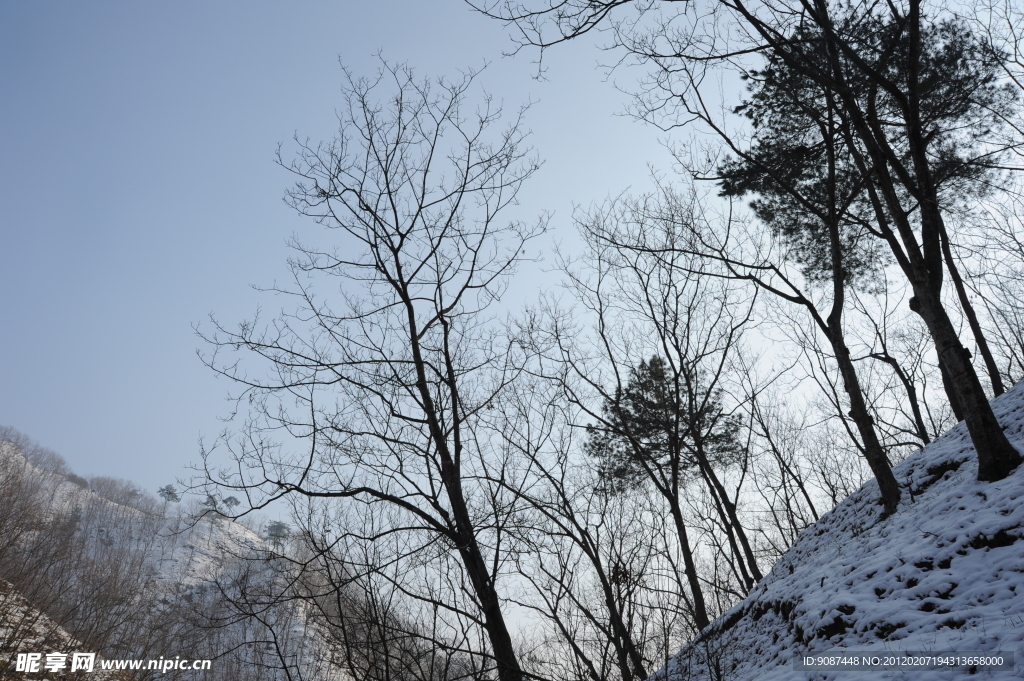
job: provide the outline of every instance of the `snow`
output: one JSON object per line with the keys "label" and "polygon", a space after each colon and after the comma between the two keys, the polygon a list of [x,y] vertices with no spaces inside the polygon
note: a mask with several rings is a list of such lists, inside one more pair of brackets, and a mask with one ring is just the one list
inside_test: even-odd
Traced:
{"label": "snow", "polygon": [[[18,649],[10,651],[12,657],[19,652],[29,652],[42,653],[75,649],[79,642],[44,614],[35,608],[5,580],[0,579],[0,642],[5,644],[16,641]],[[88,678],[92,681],[131,681],[133,677],[125,671],[99,669],[98,663],[105,658],[97,656],[94,670],[88,673]],[[83,672],[74,676],[81,677]],[[0,678],[9,678],[1,674]]]}
{"label": "snow", "polygon": [[188,586],[195,586],[213,582],[237,556],[252,555],[269,550],[269,546],[253,531],[242,525],[224,518],[208,516],[198,521],[190,519],[169,519],[158,539],[158,545],[150,552],[157,567],[157,581]]}
{"label": "snow", "polygon": [[201,513],[209,510],[197,504],[168,505],[165,516],[156,515],[100,497],[91,490],[73,483],[63,476],[39,470],[32,466],[13,443],[0,442],[0,458],[8,460],[35,480],[38,494],[43,501],[44,521],[74,509],[82,518],[81,524],[91,549],[103,552],[103,547],[131,545],[145,552],[157,583],[192,587],[212,582],[228,568],[236,557],[269,551],[270,547],[255,531],[225,517],[208,514],[200,518]]}
{"label": "snow", "polygon": [[[984,484],[976,480],[977,460],[964,423],[960,424],[894,469],[903,493],[899,511],[883,520],[877,484],[872,480],[805,531],[748,597],[711,625],[652,678],[658,681],[723,678],[730,680],[851,679],[886,678],[928,681],[965,678],[1005,679],[1024,677],[1024,546],[1024,465],[1002,481]],[[835,654],[847,651],[878,656],[890,651],[957,652],[998,651],[1015,654],[1015,669],[933,669],[904,667],[897,671],[796,670],[794,660],[807,655]],[[993,402],[993,408],[1011,442],[1024,453],[1024,385],[1023,381]]]}

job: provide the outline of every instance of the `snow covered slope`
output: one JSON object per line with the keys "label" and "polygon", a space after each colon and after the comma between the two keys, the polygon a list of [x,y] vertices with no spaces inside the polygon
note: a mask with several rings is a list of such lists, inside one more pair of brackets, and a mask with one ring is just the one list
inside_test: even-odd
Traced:
{"label": "snow covered slope", "polygon": [[[719,619],[653,678],[663,681],[707,679],[746,680],[894,678],[925,681],[966,678],[1024,678],[1024,465],[1004,480],[994,483],[976,482],[977,460],[964,424],[960,424],[894,469],[904,495],[897,514],[882,520],[876,483],[871,481],[806,530],[749,597]],[[793,662],[805,656],[821,657],[847,651],[883,657],[889,651],[957,652],[996,651],[1015,654],[1015,669],[992,669],[903,667],[898,671],[798,670]],[[1024,385],[1023,381],[992,404],[1011,441],[1024,453]]]}
{"label": "snow covered slope", "polygon": [[[35,500],[34,508],[44,522],[60,515],[74,515],[85,550],[101,553],[115,547],[145,554],[151,578],[157,583],[192,586],[213,581],[242,554],[269,551],[270,546],[252,529],[223,517],[208,515],[200,519],[201,512],[210,510],[198,504],[166,505],[162,516],[158,507],[149,513],[99,496],[85,485],[72,482],[77,476],[65,476],[36,469],[12,443],[0,441],[0,477],[19,476],[24,494]],[[11,527],[0,526],[0,530],[13,531],[20,520],[10,519]]]}
{"label": "snow covered slope", "polygon": [[[61,627],[53,622],[44,614],[38,611],[5,580],[0,579],[0,645],[14,640],[20,642],[20,650],[4,651],[5,655],[15,655],[19,652],[30,652],[72,650],[78,646],[78,642]],[[86,679],[93,681],[133,681],[134,677],[129,672],[121,670],[103,670],[97,666],[90,672],[64,673],[61,678],[79,681]],[[0,681],[20,681],[28,677],[24,674],[0,669]],[[40,678],[52,678],[52,675],[36,675]]]}
{"label": "snow covered slope", "polygon": [[[117,659],[147,660],[182,658],[214,661],[212,671],[172,671],[170,677],[183,680],[274,681],[301,676],[326,681],[350,681],[332,644],[301,603],[289,599],[271,600],[293,580],[292,564],[280,555],[284,548],[264,542],[258,531],[222,516],[195,502],[182,508],[119,493],[108,485],[101,497],[81,477],[37,468],[14,443],[0,441],[0,681],[26,677],[14,669],[18,653],[91,652]],[[259,616],[245,617],[251,609]]]}

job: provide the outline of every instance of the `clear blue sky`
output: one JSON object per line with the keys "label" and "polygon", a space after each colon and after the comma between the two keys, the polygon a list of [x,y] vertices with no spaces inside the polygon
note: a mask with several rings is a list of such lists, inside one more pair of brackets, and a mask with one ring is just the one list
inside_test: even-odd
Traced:
{"label": "clear blue sky", "polygon": [[273,163],[274,151],[296,133],[318,140],[333,137],[341,76],[339,59],[358,74],[372,74],[378,49],[390,61],[407,61],[423,75],[443,75],[491,61],[480,82],[509,108],[536,99],[527,122],[545,166],[524,193],[522,212],[556,211],[551,239],[571,239],[571,207],[648,184],[648,163],[667,169],[670,160],[653,130],[620,115],[625,101],[596,65],[603,55],[581,43],[549,54],[547,81],[534,80],[533,53],[503,59],[511,44],[503,27],[471,12],[460,0],[416,0],[252,2],[218,0],[150,3],[91,0],[87,2],[0,2],[0,425],[11,425],[61,453],[78,473],[127,477],[151,490],[190,474],[183,467],[198,458],[198,439],[218,434],[230,384],[214,378],[195,356],[200,343],[192,328],[212,311],[228,323],[250,317],[261,298],[249,286],[269,284],[286,273],[287,237],[320,229],[290,212],[281,199],[291,177]]}

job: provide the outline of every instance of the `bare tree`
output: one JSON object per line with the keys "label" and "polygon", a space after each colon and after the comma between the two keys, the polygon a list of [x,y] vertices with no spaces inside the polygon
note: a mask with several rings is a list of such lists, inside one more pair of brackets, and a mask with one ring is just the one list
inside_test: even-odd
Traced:
{"label": "bare tree", "polygon": [[[648,670],[666,656],[691,621],[691,610],[652,588],[659,576],[659,555],[665,552],[661,529],[668,530],[667,516],[641,496],[628,498],[610,492],[590,459],[580,456],[573,407],[565,403],[563,388],[543,372],[533,380],[517,383],[517,399],[507,401],[502,412],[504,437],[519,472],[512,477],[529,481],[510,490],[526,503],[516,522],[526,549],[516,560],[520,581],[528,587],[516,602],[539,621],[533,637],[533,665],[547,678],[598,681],[616,677],[626,681],[646,678]],[[537,338],[526,332],[519,339],[531,348]],[[652,619],[659,619],[664,626],[653,625]]]}
{"label": "bare tree", "polygon": [[771,550],[769,560],[781,557],[795,541],[800,531],[819,519],[822,499],[816,500],[805,455],[807,422],[783,411],[782,405],[787,402],[776,395],[770,397],[766,394],[767,388],[758,387],[748,393],[749,416],[754,436],[752,446],[757,448],[754,454],[756,468],[751,478],[758,494],[764,502],[770,522],[765,522],[758,529]]}
{"label": "bare tree", "polygon": [[977,226],[967,247],[969,262],[965,267],[968,286],[981,302],[987,317],[987,333],[993,340],[994,350],[1003,378],[1011,385],[1024,378],[1024,306],[1021,302],[1024,298],[1024,203],[1019,193],[1005,201],[987,205],[983,218]]}
{"label": "bare tree", "polygon": [[[391,560],[410,565],[431,563],[442,577],[435,589],[403,583],[409,597],[438,608],[452,621],[452,637],[465,625],[485,632],[493,664],[501,681],[519,681],[522,672],[498,586],[508,568],[502,492],[488,483],[490,466],[500,466],[501,453],[486,414],[516,377],[510,350],[487,312],[525,256],[525,244],[544,229],[544,223],[501,222],[498,215],[514,202],[520,187],[539,165],[530,156],[516,116],[504,130],[495,130],[502,113],[488,97],[475,107],[467,101],[473,73],[455,81],[419,81],[407,67],[385,65],[374,79],[356,78],[347,72],[339,136],[327,144],[300,143],[298,159],[286,165],[300,180],[287,199],[299,213],[311,217],[339,237],[335,246],[322,249],[294,242],[293,287],[272,289],[295,305],[268,325],[257,319],[204,336],[214,351],[203,361],[240,385],[239,406],[250,409],[243,435],[228,445],[233,455],[232,469],[220,476],[213,457],[206,457],[208,478],[259,508],[288,495],[358,504],[388,523],[376,526],[370,538],[383,544],[400,537]],[[250,357],[269,369],[265,376],[243,367]],[[234,349],[247,356],[237,361],[223,356]],[[340,291],[317,288],[324,280],[340,287]]]}
{"label": "bare tree", "polygon": [[[742,221],[734,220],[732,214],[716,216],[692,189],[686,196],[663,187],[661,193],[635,204],[635,229],[610,232],[604,237],[608,242],[672,262],[673,267],[687,267],[692,275],[705,279],[727,278],[749,282],[785,304],[802,310],[812,322],[812,328],[826,337],[836,364],[854,428],[842,421],[854,443],[866,459],[877,479],[886,513],[894,513],[900,498],[900,493],[874,424],[846,339],[843,316],[845,305],[847,271],[838,223],[839,217],[834,209],[828,212],[829,238],[825,259],[828,264],[830,296],[803,289],[806,278],[788,268],[785,247],[773,232],[763,234],[750,230]],[[847,413],[837,392],[832,399],[841,415]],[[804,334],[804,324],[793,322],[794,333]],[[836,385],[829,380],[824,387],[830,389]]]}
{"label": "bare tree", "polygon": [[[657,516],[661,512],[672,534],[658,551],[673,583],[661,583],[681,599],[696,632],[708,624],[720,601],[717,594],[710,608],[705,594],[720,587],[699,565],[706,549],[689,515],[686,499],[697,485],[707,490],[700,513],[714,517],[715,531],[721,533],[733,594],[747,591],[762,575],[737,507],[738,488],[729,492],[724,473],[745,456],[732,405],[727,404],[726,388],[731,356],[749,316],[751,300],[742,293],[743,286],[719,277],[700,277],[694,260],[678,250],[673,257],[638,248],[615,236],[628,229],[636,216],[631,205],[620,201],[579,219],[588,250],[581,259],[565,263],[578,314],[553,308],[522,331],[539,358],[537,373],[560,386],[560,401],[571,411],[570,425],[587,429],[584,454],[600,477],[595,482],[604,494],[628,493],[637,488]],[[581,546],[594,507],[575,518],[577,529],[564,535],[575,537],[603,589],[610,595],[614,561],[606,553]],[[641,637],[633,632],[634,641],[623,643],[621,668],[643,669],[650,664],[625,663],[631,649],[642,650]],[[621,605],[608,605],[609,623],[622,616]],[[648,565],[644,570],[648,577],[657,570]],[[567,500],[574,496],[556,485]]]}

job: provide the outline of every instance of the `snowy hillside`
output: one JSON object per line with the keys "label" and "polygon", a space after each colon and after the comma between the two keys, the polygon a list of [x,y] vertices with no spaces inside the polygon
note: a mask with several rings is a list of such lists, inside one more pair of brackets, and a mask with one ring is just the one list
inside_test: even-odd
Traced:
{"label": "snowy hillside", "polygon": [[267,551],[271,548],[258,534],[247,527],[220,517],[209,516],[197,521],[196,517],[207,508],[194,504],[189,508],[179,508],[177,504],[165,506],[165,515],[150,513],[101,497],[88,488],[71,480],[77,476],[67,477],[35,469],[10,442],[0,442],[0,459],[23,474],[32,488],[32,495],[40,501],[39,506],[44,519],[70,512],[75,516],[86,547],[98,551],[115,547],[130,546],[145,553],[151,578],[157,583],[193,586],[213,580],[231,564],[231,559],[250,551]]}
{"label": "snowy hillside", "polygon": [[[206,507],[140,501],[134,505],[118,503],[95,493],[85,480],[73,474],[51,472],[35,467],[12,442],[0,442],[0,601],[0,679],[24,677],[12,670],[18,653],[82,652],[115,659],[191,658],[216,660],[217,679],[274,679],[282,675],[277,659],[251,643],[265,638],[263,629],[239,616],[224,599],[241,573],[259,587],[277,575],[266,560],[276,554],[256,531],[220,516],[198,516]],[[264,609],[283,623],[281,648],[295,663],[318,669],[305,659],[320,651],[318,640],[308,636],[302,613],[286,606]],[[178,679],[205,678],[202,672],[181,672],[163,676]],[[326,670],[321,678],[345,678],[335,670]]]}
{"label": "snowy hillside", "polygon": [[[78,642],[61,627],[52,622],[47,616],[36,609],[14,589],[12,585],[4,580],[0,579],[0,642],[18,640],[25,652],[70,650],[78,647]],[[64,678],[82,679],[87,678],[93,681],[132,681],[133,677],[128,672],[120,670],[105,670],[97,667],[90,672],[81,672],[74,674],[65,674]],[[24,674],[13,673],[8,670],[0,672],[0,680],[25,678]]]}
{"label": "snowy hillside", "polygon": [[[718,620],[653,678],[665,681],[697,679],[749,680],[891,678],[926,681],[963,678],[1024,678],[1024,495],[1024,465],[1006,479],[995,483],[976,482],[977,461],[964,424],[959,425],[894,469],[904,495],[897,514],[882,520],[877,484],[872,480],[805,531],[750,596]],[[846,651],[879,656],[891,651],[958,652],[998,651],[1015,654],[1015,669],[991,669],[902,667],[899,671],[797,670],[793,662],[805,656],[828,656]],[[1024,381],[992,403],[1013,445],[1024,452]]]}

